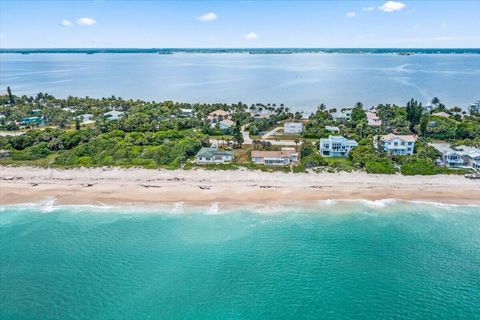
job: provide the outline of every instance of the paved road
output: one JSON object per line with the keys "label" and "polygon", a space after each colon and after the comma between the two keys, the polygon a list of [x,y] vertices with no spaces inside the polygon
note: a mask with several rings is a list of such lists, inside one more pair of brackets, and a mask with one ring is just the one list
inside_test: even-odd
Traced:
{"label": "paved road", "polygon": [[[294,141],[295,140],[265,140],[271,143],[272,145],[283,146],[294,146],[296,145]],[[252,145],[253,142],[249,135],[248,129],[247,131],[246,129],[246,125],[244,125],[241,129],[242,136],[244,141],[243,144],[248,145]],[[226,141],[222,140],[215,139],[211,139],[209,140],[211,144],[215,144],[218,146],[226,145],[227,143]],[[264,140],[269,136],[273,135],[273,133],[282,128],[278,127],[265,134],[262,138]],[[297,144],[301,144],[302,142],[301,141]]]}
{"label": "paved road", "polygon": [[282,127],[277,127],[268,132],[263,135],[262,138],[263,140],[267,140],[269,137],[273,135],[278,131],[282,129]]}

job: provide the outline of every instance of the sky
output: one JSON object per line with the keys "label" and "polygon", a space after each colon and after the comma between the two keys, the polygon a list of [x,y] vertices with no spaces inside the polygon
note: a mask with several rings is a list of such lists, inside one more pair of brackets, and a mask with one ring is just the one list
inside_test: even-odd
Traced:
{"label": "sky", "polygon": [[480,10],[480,1],[422,1],[418,0],[404,1],[276,1],[272,0],[216,1],[129,1],[107,0],[85,1],[44,1],[0,0],[0,48],[243,48],[283,48],[292,47],[329,48],[352,47],[375,48],[384,47],[395,48],[480,48],[480,26],[478,22]]}

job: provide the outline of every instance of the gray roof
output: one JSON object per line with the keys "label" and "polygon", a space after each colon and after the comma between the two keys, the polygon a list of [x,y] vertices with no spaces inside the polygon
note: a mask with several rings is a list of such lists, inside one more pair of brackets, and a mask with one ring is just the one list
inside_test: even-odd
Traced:
{"label": "gray roof", "polygon": [[234,155],[230,152],[226,151],[219,151],[218,149],[214,148],[208,148],[204,147],[197,153],[196,157],[199,157],[210,158],[216,155],[228,156],[232,156]]}

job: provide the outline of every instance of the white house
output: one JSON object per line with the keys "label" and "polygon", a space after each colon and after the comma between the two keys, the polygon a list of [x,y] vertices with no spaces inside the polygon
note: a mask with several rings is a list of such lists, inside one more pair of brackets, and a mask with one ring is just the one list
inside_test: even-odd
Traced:
{"label": "white house", "polygon": [[452,150],[444,153],[442,159],[442,164],[449,167],[461,167],[465,165],[465,162],[461,153],[456,152]]}
{"label": "white house", "polygon": [[437,165],[453,168],[480,168],[480,149],[461,145],[453,148],[447,143],[432,143],[431,145],[442,154],[441,158],[437,160]]}
{"label": "white house", "polygon": [[455,150],[461,154],[464,160],[465,165],[468,167],[474,168],[476,169],[480,169],[480,148],[470,147],[462,145],[454,148]]}
{"label": "white house", "polygon": [[320,144],[319,149],[321,156],[334,157],[346,157],[352,148],[358,146],[358,144],[355,140],[349,139],[344,138],[346,137],[340,136],[329,136],[329,138],[324,138],[320,139]]}
{"label": "white house", "polygon": [[93,121],[93,117],[95,117],[91,114],[83,114],[76,117],[76,118],[80,120],[84,124],[92,123]]}
{"label": "white house", "polygon": [[232,161],[234,157],[232,152],[225,151],[221,151],[214,147],[210,147],[212,148],[203,148],[198,152],[196,156],[196,160],[195,160],[197,164],[218,164],[227,163]]}
{"label": "white house", "polygon": [[179,116],[182,117],[192,117],[194,113],[194,109],[192,109],[180,108]]}
{"label": "white house", "polygon": [[300,157],[298,152],[293,148],[282,148],[281,151],[257,151],[255,150],[251,152],[251,161],[256,164],[260,164],[276,166],[290,165],[292,163],[299,161]]}
{"label": "white house", "polygon": [[284,133],[289,134],[301,134],[303,131],[303,123],[299,122],[286,122],[284,125]]}
{"label": "white house", "polygon": [[380,119],[376,113],[372,112],[366,112],[367,119],[369,127],[370,126],[381,126],[382,123]]}
{"label": "white house", "polygon": [[325,130],[329,132],[335,133],[339,133],[340,132],[340,128],[335,126],[325,126]]}
{"label": "white house", "polygon": [[110,111],[103,114],[106,117],[110,120],[117,120],[121,118],[124,114],[124,112],[120,111],[112,110],[114,111]]}
{"label": "white house", "polygon": [[338,121],[347,121],[351,119],[352,109],[343,109],[342,111],[338,111],[332,114],[332,116],[333,120]]}
{"label": "white house", "polygon": [[393,155],[412,155],[414,151],[414,147],[416,140],[416,136],[410,135],[396,135],[392,133],[387,135],[381,136],[380,140],[381,144],[381,148],[386,152]]}

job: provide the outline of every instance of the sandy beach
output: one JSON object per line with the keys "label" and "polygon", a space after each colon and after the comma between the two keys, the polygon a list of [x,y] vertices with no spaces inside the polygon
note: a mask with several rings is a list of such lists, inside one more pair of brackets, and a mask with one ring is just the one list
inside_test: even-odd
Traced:
{"label": "sandy beach", "polygon": [[234,205],[241,204],[277,204],[300,201],[331,200],[350,200],[363,199],[370,200],[393,199],[416,201],[425,201],[454,204],[480,204],[480,182],[467,179],[462,176],[443,175],[431,176],[371,175],[359,172],[349,173],[324,173],[314,174],[271,173],[243,170],[234,171],[188,170],[159,170],[111,168],[81,168],[65,170],[25,167],[0,167],[0,205],[37,202],[55,198],[57,204],[89,204],[93,205],[112,204],[146,204],[184,202],[195,204],[207,204],[215,202]]}

